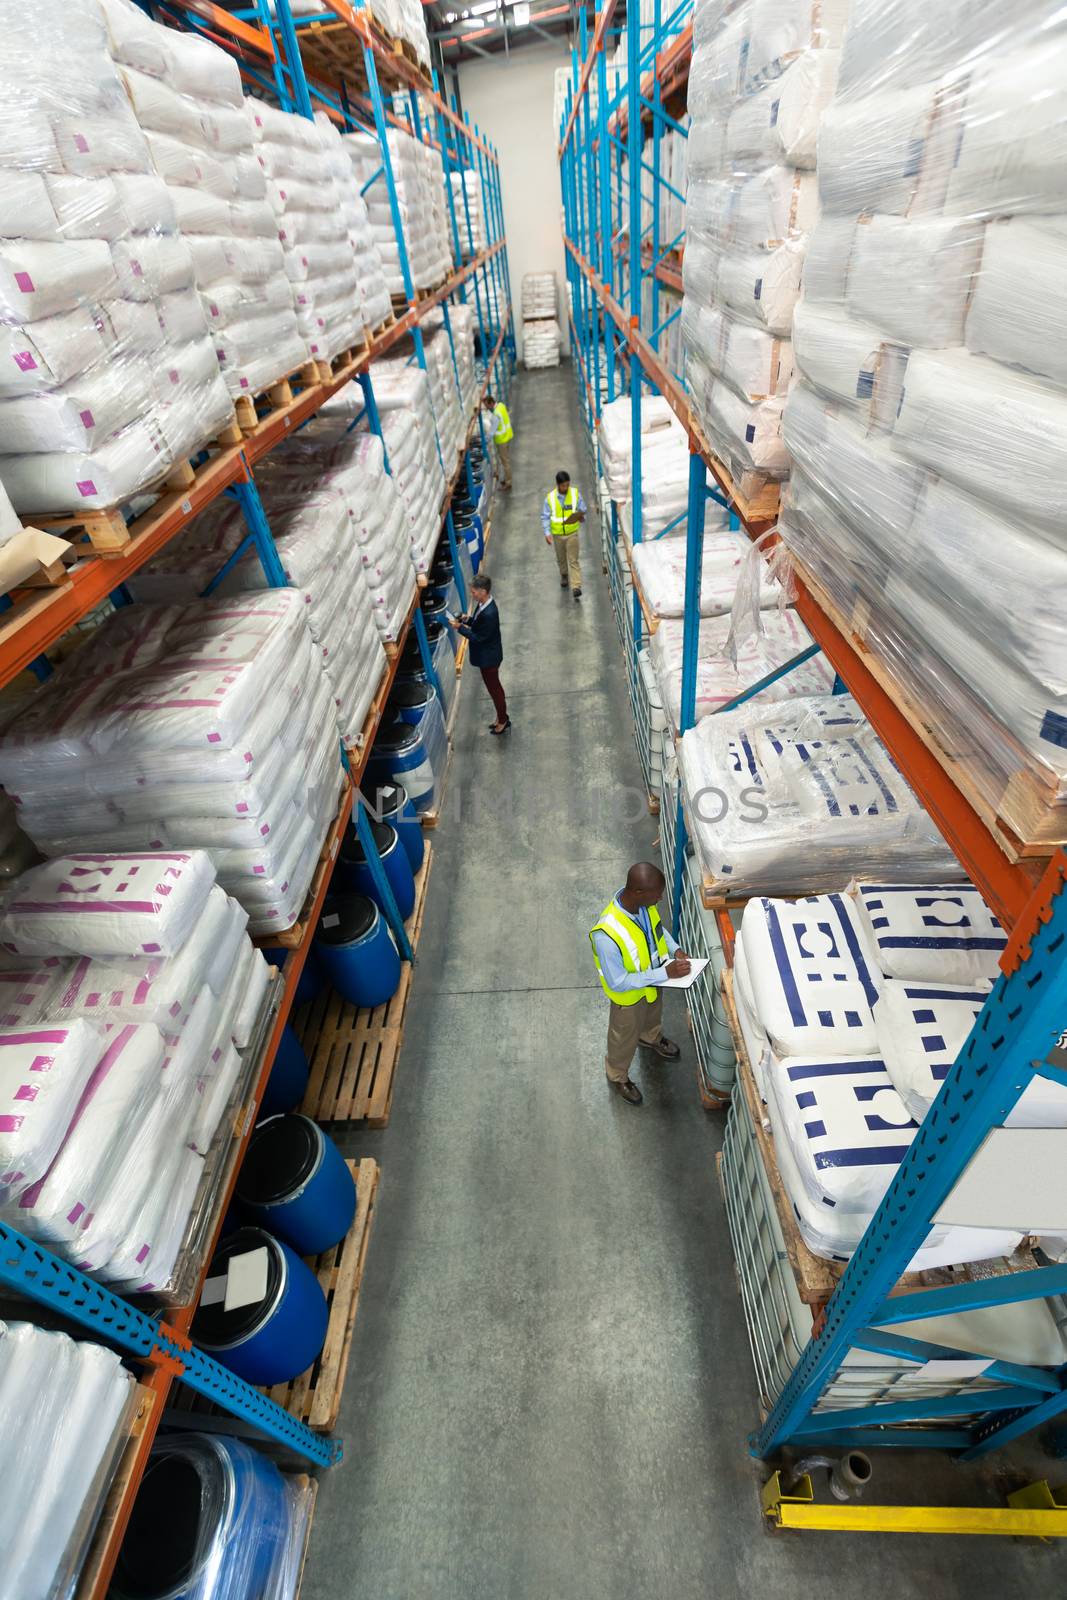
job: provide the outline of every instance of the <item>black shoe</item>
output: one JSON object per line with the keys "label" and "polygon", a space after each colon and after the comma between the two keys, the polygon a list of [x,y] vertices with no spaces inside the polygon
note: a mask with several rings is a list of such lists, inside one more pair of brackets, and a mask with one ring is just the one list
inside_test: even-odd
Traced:
{"label": "black shoe", "polygon": [[630,1103],[637,1105],[643,1104],[643,1096],[638,1086],[629,1080],[618,1082],[614,1080],[609,1080],[613,1089],[623,1098]]}
{"label": "black shoe", "polygon": [[560,581],[561,588],[566,589],[569,587],[569,582],[567,578],[563,577]]}
{"label": "black shoe", "polygon": [[498,736],[510,730],[512,726],[510,717],[508,717],[502,727],[497,727],[496,724],[491,725],[489,730],[492,735]]}
{"label": "black shoe", "polygon": [[656,1043],[644,1046],[663,1059],[674,1060],[680,1058],[680,1050],[679,1045],[662,1036]]}
{"label": "black shoe", "polygon": [[582,593],[580,586],[573,591],[573,597],[575,601],[580,601]]}

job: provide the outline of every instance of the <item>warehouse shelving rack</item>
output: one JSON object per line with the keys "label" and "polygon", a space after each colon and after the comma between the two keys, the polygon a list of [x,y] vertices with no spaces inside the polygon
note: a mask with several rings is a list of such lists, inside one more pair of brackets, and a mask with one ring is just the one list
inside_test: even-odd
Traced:
{"label": "warehouse shelving rack", "polygon": [[[498,158],[486,141],[446,103],[365,12],[340,4],[330,9],[350,33],[365,92],[348,100],[345,84],[325,85],[307,73],[288,0],[265,0],[255,13],[229,12],[204,0],[161,1],[143,9],[201,33],[236,55],[248,89],[277,100],[283,108],[311,117],[317,102],[345,127],[364,127],[378,138],[405,276],[408,304],[362,348],[268,413],[242,442],[202,455],[190,485],[165,492],[128,527],[129,541],[114,555],[91,554],[78,561],[67,582],[12,610],[0,623],[0,688],[31,666],[46,676],[48,650],[107,601],[127,603],[123,585],[208,505],[225,493],[238,501],[249,529],[241,550],[254,548],[270,585],[284,584],[283,569],[255,483],[255,466],[350,381],[360,382],[369,426],[381,434],[371,375],[372,363],[411,334],[420,364],[425,367],[420,324],[439,305],[456,362],[447,303],[474,291],[484,369],[464,443],[447,469],[439,532],[456,549],[449,504],[462,475],[473,490],[468,452],[476,429],[487,452],[480,405],[488,390],[508,394],[515,352]],[[0,1223],[0,1286],[116,1348],[141,1368],[144,1399],[115,1490],[86,1561],[76,1600],[101,1600],[106,1594],[125,1530],[172,1383],[184,1383],[245,1426],[320,1469],[341,1459],[341,1441],[321,1435],[195,1348],[188,1337],[207,1271],[310,948],[345,828],[353,817],[402,956],[412,961],[413,951],[376,850],[361,787],[377,727],[411,627],[432,681],[434,674],[417,591],[372,704],[358,749],[340,752],[347,774],[338,812],[324,845],[308,901],[291,937],[271,936],[263,943],[287,946],[254,1076],[222,1162],[223,1179],[215,1191],[192,1294],[160,1315],[98,1284],[5,1224]],[[417,294],[412,284],[386,139],[391,124],[425,138],[423,116],[432,112],[442,153],[457,266],[439,285]],[[469,214],[457,220],[447,173],[472,166],[481,177],[486,246],[475,252]],[[501,308],[496,321],[482,314],[482,301]],[[379,82],[379,71],[391,90],[387,104]],[[458,261],[465,228],[468,260]]]}
{"label": "warehouse shelving rack", "polygon": [[[856,636],[799,567],[792,573],[798,614],[1010,936],[1001,972],[971,1033],[784,1387],[748,1443],[764,1459],[785,1446],[931,1447],[974,1460],[1067,1412],[1067,1369],[1013,1368],[998,1387],[933,1401],[883,1402],[858,1409],[818,1410],[820,1399],[851,1350],[874,1351],[917,1364],[963,1354],[891,1331],[904,1320],[1059,1296],[1067,1289],[1067,1266],[1046,1264],[940,1287],[894,1293],[909,1262],[978,1153],[998,1148],[1000,1126],[1034,1075],[1067,1084],[1067,1073],[1047,1061],[1061,1033],[1067,981],[1067,853],[1055,845],[1013,838],[977,806],[925,736],[920,713],[893,697],[870,644]],[[629,391],[633,418],[632,539],[641,539],[640,398],[643,387],[664,396],[686,431],[690,445],[681,733],[694,725],[704,515],[709,495],[728,507],[743,531],[769,555],[775,544],[773,507],[746,501],[711,447],[689,403],[684,384],[667,370],[656,349],[656,331],[641,331],[641,276],[656,270],[660,252],[641,237],[641,186],[628,176],[643,171],[658,185],[656,128],[685,85],[693,46],[690,22],[670,37],[657,16],[652,44],[642,52],[635,5],[627,8],[628,79],[624,93],[608,100],[606,51],[616,0],[603,0],[572,64],[572,90],[560,129],[559,156],[578,399],[590,429],[598,424],[599,362],[605,360],[607,398]],[[674,914],[678,925],[687,855],[686,820],[680,794],[671,827]],[[718,912],[722,951],[732,955],[733,927],[728,911]],[[637,591],[632,598],[633,650],[640,648],[643,620]],[[1062,1164],[1064,1131],[1039,1130]],[[1026,1176],[1007,1162],[1007,1184]],[[618,514],[612,507],[612,539],[618,539]],[[625,258],[616,253],[625,233]]]}

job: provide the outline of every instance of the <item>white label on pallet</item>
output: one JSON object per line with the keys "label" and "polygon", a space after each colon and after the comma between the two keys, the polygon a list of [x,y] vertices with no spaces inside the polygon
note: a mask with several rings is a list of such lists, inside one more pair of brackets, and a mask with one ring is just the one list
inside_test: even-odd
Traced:
{"label": "white label on pallet", "polygon": [[224,1274],[205,1280],[200,1301],[201,1306],[209,1306],[224,1301],[226,1293],[227,1278]]}
{"label": "white label on pallet", "polygon": [[192,514],[192,509],[191,500],[186,499],[181,502],[180,508],[183,515],[188,516]]}
{"label": "white label on pallet", "polygon": [[261,1302],[266,1295],[269,1273],[269,1255],[267,1247],[261,1247],[231,1258],[228,1264],[225,1289],[224,1311],[228,1312]]}

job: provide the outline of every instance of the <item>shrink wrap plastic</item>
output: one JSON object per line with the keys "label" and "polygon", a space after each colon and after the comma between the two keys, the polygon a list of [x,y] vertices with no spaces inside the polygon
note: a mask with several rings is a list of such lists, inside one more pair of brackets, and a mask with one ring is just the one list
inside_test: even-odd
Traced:
{"label": "shrink wrap plastic", "polygon": [[381,260],[364,201],[340,133],[329,117],[322,111],[316,112],[315,121],[327,152],[329,167],[334,180],[346,231],[355,259],[359,295],[364,325],[370,331],[379,328],[390,315],[391,299]]}
{"label": "shrink wrap plastic", "polygon": [[706,886],[719,894],[795,893],[842,884],[859,872],[873,871],[888,881],[950,881],[958,869],[953,856],[850,696],[801,697],[767,704],[755,702],[707,718],[685,733],[680,744],[679,767],[691,834]]}
{"label": "shrink wrap plastic", "polygon": [[[155,172],[150,144],[135,118],[122,75],[110,56],[103,14],[93,0],[46,1],[26,12],[7,5],[3,15],[5,45],[0,70],[0,205],[8,220],[0,248],[0,476],[16,510],[29,516],[120,506],[134,494],[154,485],[231,423],[233,412],[195,288],[196,268],[165,183]],[[185,113],[186,99],[159,83],[156,87]]]}
{"label": "shrink wrap plastic", "polygon": [[[440,509],[447,482],[442,464],[443,450],[439,451],[430,382],[427,373],[416,366],[407,366],[401,357],[375,363],[371,369],[375,398],[378,406],[391,475],[405,508],[409,546],[416,573],[429,571],[441,526]],[[364,417],[363,428],[369,427]]]}
{"label": "shrink wrap plastic", "polygon": [[812,237],[794,329],[797,382],[785,406],[784,435],[795,470],[779,528],[789,550],[826,591],[953,763],[958,779],[979,806],[1023,839],[1058,836],[1067,795],[1067,663],[1062,620],[1067,597],[1067,362],[1067,107],[1061,90],[1067,65],[1067,22],[1052,1],[1027,0],[1008,14],[984,0],[925,7],[913,0],[855,0],[842,45],[839,87],[820,125],[818,179],[823,216]]}
{"label": "shrink wrap plastic", "polygon": [[218,886],[207,854],[60,858],[16,881],[5,907],[4,944],[29,942],[44,951],[39,972],[52,980],[39,990],[36,1022],[0,1031],[0,1188],[3,1218],[85,1271],[130,1290],[176,1293],[193,1268],[224,1161],[225,1137],[212,1157],[213,1140],[237,1086],[253,1070],[252,1047],[265,998],[270,970],[247,936],[248,915]]}
{"label": "shrink wrap plastic", "polygon": [[836,86],[847,7],[845,0],[749,0],[726,9],[718,0],[703,0],[694,11],[694,51],[689,80],[690,135],[688,152],[682,328],[686,377],[697,415],[713,448],[739,485],[788,476],[789,463],[782,439],[782,406],[794,371],[790,338],[808,240],[819,219],[816,167],[820,123]]}
{"label": "shrink wrap plastic", "polygon": [[[402,130],[390,128],[388,142],[401,228],[414,289],[434,288],[451,270],[453,249],[446,218],[443,168],[439,152]],[[342,137],[356,188],[363,191],[368,218],[390,295],[406,298],[395,224],[378,142],[372,135],[356,132]]]}
{"label": "shrink wrap plastic", "polygon": [[179,228],[191,250],[199,295],[221,373],[231,394],[257,393],[307,360],[307,345],[297,326],[293,297],[265,178],[257,160],[235,59],[206,39],[154,23],[129,0],[102,0],[112,54],[150,149],[156,171],[166,184]]}
{"label": "shrink wrap plastic", "polygon": [[[632,547],[633,568],[649,611],[656,617],[680,619],[684,613],[687,548],[686,536],[679,534],[643,540]],[[700,611],[703,617],[716,617],[730,612],[752,546],[741,532],[713,529],[704,533],[701,570]],[[761,563],[755,575],[758,585],[757,604],[762,607],[775,606],[782,597],[780,586]]]}
{"label": "shrink wrap plastic", "polygon": [[541,273],[528,273],[523,276],[521,288],[521,312],[523,320],[556,320],[558,313],[557,285],[554,272]]}
{"label": "shrink wrap plastic", "polygon": [[[768,609],[759,632],[750,634],[738,648],[736,661],[732,659],[730,638],[731,620],[728,616],[709,617],[701,621],[698,650],[695,721],[719,712],[724,705],[807,648],[814,642],[793,610]],[[650,640],[649,649],[663,700],[675,729],[680,726],[683,634],[682,620],[671,618],[663,620]],[[830,693],[835,675],[824,657],[818,655],[790,671],[753,697],[751,704]]]}
{"label": "shrink wrap plastic", "polygon": [[48,854],[62,854],[71,838],[109,852],[117,839],[136,834],[135,848],[209,849],[222,886],[250,911],[254,933],[276,932],[297,920],[342,784],[330,690],[307,628],[305,596],[293,589],[281,589],[172,607],[130,606],[115,614],[0,729],[0,773],[31,838]]}
{"label": "shrink wrap plastic", "polygon": [[88,1341],[74,1341],[64,1333],[14,1321],[0,1324],[0,1432],[5,1440],[4,1493],[0,1507],[0,1538],[5,1555],[0,1580],[1,1600],[50,1600],[71,1593],[125,1441],[136,1392],[134,1380],[115,1353]]}
{"label": "shrink wrap plastic", "polygon": [[[459,239],[461,260],[465,261],[485,251],[488,241],[482,197],[481,175],[472,169],[467,169],[461,172],[452,171],[449,176],[452,194],[452,207]],[[555,304],[548,315],[555,317]]]}
{"label": "shrink wrap plastic", "polygon": [[522,360],[527,369],[544,369],[559,366],[561,335],[556,320],[539,319],[524,321],[522,332]]}

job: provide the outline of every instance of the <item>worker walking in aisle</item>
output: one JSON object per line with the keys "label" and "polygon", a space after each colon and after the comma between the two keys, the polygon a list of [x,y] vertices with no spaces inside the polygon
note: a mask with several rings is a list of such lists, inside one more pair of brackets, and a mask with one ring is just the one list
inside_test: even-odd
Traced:
{"label": "worker walking in aisle", "polygon": [[578,488],[572,487],[568,472],[559,470],[556,474],[556,488],[547,495],[542,510],[542,529],[546,540],[555,550],[562,588],[570,587],[575,601],[580,601],[582,592],[579,545],[579,529],[586,517],[586,506]]}
{"label": "worker walking in aisle", "polygon": [[656,908],[666,889],[665,877],[655,865],[645,862],[631,865],[624,888],[611,901],[590,934],[594,961],[603,988],[611,1002],[605,1068],[611,1087],[630,1103],[642,1104],[641,1090],[630,1080],[629,1069],[639,1043],[666,1061],[680,1057],[680,1047],[662,1035],[662,986],[668,979],[684,977],[691,971],[689,958],[663,926]]}
{"label": "worker walking in aisle", "polygon": [[496,720],[488,730],[497,737],[512,727],[508,713],[505,693],[500,682],[499,671],[503,656],[499,617],[496,603],[491,598],[492,583],[488,573],[480,572],[472,579],[471,592],[475,607],[469,615],[448,618],[451,626],[469,641],[470,662],[479,669],[496,711]]}
{"label": "worker walking in aisle", "polygon": [[508,409],[503,401],[497,401],[492,394],[486,393],[483,400],[483,407],[491,416],[493,423],[492,441],[496,453],[502,490],[510,491],[512,486],[510,458],[510,448],[514,434]]}

